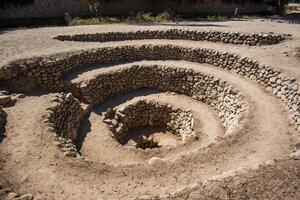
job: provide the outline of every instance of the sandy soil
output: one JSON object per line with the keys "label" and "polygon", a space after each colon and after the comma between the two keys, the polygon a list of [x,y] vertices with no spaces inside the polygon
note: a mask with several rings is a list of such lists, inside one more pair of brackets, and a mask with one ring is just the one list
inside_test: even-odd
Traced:
{"label": "sandy soil", "polygon": [[[231,197],[235,199],[300,199],[300,161],[289,160],[288,155],[293,150],[297,137],[287,111],[282,101],[269,93],[257,84],[236,74],[207,65],[183,61],[146,61],[133,62],[135,63],[152,64],[161,64],[173,67],[191,68],[196,71],[212,75],[228,82],[243,94],[249,105],[249,111],[242,124],[233,135],[225,137],[218,114],[208,106],[187,96],[152,90],[141,90],[114,97],[93,109],[90,115],[83,120],[79,132],[84,138],[80,148],[81,158],[66,158],[54,147],[54,135],[47,135],[44,131],[41,119],[44,111],[53,95],[49,94],[40,95],[36,94],[28,95],[23,99],[18,100],[15,106],[4,108],[8,115],[6,137],[0,144],[0,182],[20,193],[33,193],[36,199],[125,199],[148,198],[156,196],[166,199],[225,199]],[[300,60],[297,56],[295,48],[300,46],[300,26],[295,24],[255,21],[234,21],[211,23],[187,23],[183,26],[174,25],[152,26],[114,25],[92,26],[60,27],[20,30],[0,30],[0,66],[15,59],[95,47],[135,44],[171,44],[192,47],[202,47],[235,53],[252,58],[260,62],[279,69],[300,81]],[[110,137],[110,133],[103,121],[103,112],[106,108],[119,105],[141,97],[172,104],[174,106],[192,110],[195,117],[195,130],[199,132],[200,139],[187,145],[179,145],[174,148],[167,148],[144,150],[122,146]],[[207,42],[159,40],[143,40],[100,43],[94,42],[63,42],[51,39],[56,35],[106,31],[126,31],[146,29],[168,29],[171,28],[181,28],[249,32],[292,33],[292,39],[270,46],[253,46],[224,44]],[[72,83],[90,79],[103,71],[125,67],[134,63],[126,63],[101,69],[101,65],[72,73],[64,81]],[[282,52],[287,52],[288,56],[284,56]]]}

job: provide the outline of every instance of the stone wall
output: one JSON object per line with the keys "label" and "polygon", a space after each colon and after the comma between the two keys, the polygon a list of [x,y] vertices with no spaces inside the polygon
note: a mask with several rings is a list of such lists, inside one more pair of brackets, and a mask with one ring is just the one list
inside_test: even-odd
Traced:
{"label": "stone wall", "polygon": [[246,108],[246,104],[242,96],[228,84],[225,82],[214,78],[213,76],[200,73],[197,73],[190,69],[168,67],[155,65],[153,66],[141,66],[135,65],[130,67],[126,67],[118,70],[114,70],[96,75],[94,78],[78,83],[74,86],[78,90],[73,93],[79,96],[85,102],[92,104],[99,104],[110,97],[116,95],[141,88],[155,88],[166,91],[170,91],[187,95],[192,97],[209,105],[218,112],[225,128],[227,134],[239,125],[240,120],[243,116],[243,112]]}
{"label": "stone wall", "polygon": [[153,39],[177,39],[190,40],[201,41],[205,40],[207,41],[227,43],[237,44],[260,45],[269,45],[278,43],[286,38],[284,35],[261,34],[251,33],[253,34],[233,32],[209,31],[197,31],[174,29],[168,30],[152,30],[129,32],[112,32],[94,33],[88,34],[64,35],[59,35],[54,38],[63,41],[70,41],[93,42],[102,42],[117,41],[130,40]]}
{"label": "stone wall", "polygon": [[81,116],[83,112],[80,102],[70,94],[57,94],[51,101],[51,106],[48,107],[46,112],[43,117],[45,118],[44,122],[50,129],[53,128],[53,132],[57,135],[57,141],[58,139],[57,145],[64,153],[64,155],[69,156],[79,156],[74,143],[77,137],[77,131],[79,127],[80,123]]}
{"label": "stone wall", "polygon": [[60,78],[71,70],[87,64],[104,63],[110,63],[129,60],[154,59],[158,59],[185,60],[194,62],[205,63],[224,69],[229,70],[257,82],[279,98],[285,103],[287,108],[290,112],[296,128],[300,134],[300,91],[299,84],[294,78],[286,76],[270,66],[263,65],[246,57],[242,57],[238,55],[225,52],[224,53],[213,50],[201,48],[189,48],[171,45],[144,45],[140,46],[124,46],[99,48],[72,52],[45,57],[40,57],[29,59],[15,61],[0,67],[0,80],[6,80],[7,85],[12,77],[24,76],[28,79],[36,81],[41,87],[47,90],[63,90],[65,87]]}
{"label": "stone wall", "polygon": [[173,134],[176,135],[184,142],[188,136],[192,133],[193,129],[193,122],[194,120],[192,112],[189,110],[185,110],[181,108],[175,108],[169,104],[165,104],[150,100],[143,99],[133,102],[128,105],[119,106],[106,112],[104,121],[108,124],[116,139],[122,141],[126,135],[128,131],[138,127],[149,126],[155,126],[164,127],[168,130]]}

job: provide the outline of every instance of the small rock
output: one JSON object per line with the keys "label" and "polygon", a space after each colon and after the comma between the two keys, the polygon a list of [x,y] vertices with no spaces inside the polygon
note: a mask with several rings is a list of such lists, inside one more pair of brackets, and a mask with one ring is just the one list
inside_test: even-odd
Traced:
{"label": "small rock", "polygon": [[111,125],[112,124],[112,120],[110,119],[104,119],[103,121],[107,124]]}
{"label": "small rock", "polygon": [[272,92],[273,90],[273,88],[272,87],[268,87],[265,89],[269,92]]}
{"label": "small rock", "polygon": [[289,157],[295,160],[300,160],[300,150],[298,150],[296,151],[291,153]]}
{"label": "small rock", "polygon": [[68,93],[66,96],[67,99],[73,98],[73,97],[72,93]]}
{"label": "small rock", "polygon": [[12,100],[10,96],[8,95],[1,95],[0,98],[0,105],[6,105],[12,102]]}
{"label": "small rock", "polygon": [[5,195],[10,192],[10,189],[6,189],[8,188],[5,189],[1,189],[0,192],[0,197]]}
{"label": "small rock", "polygon": [[6,199],[8,200],[16,198],[19,196],[18,194],[14,192],[11,192],[7,194]]}
{"label": "small rock", "polygon": [[138,198],[141,200],[150,200],[151,198],[151,196],[149,195],[143,195]]}
{"label": "small rock", "polygon": [[9,92],[5,90],[1,90],[0,92],[0,96],[3,95],[8,95],[9,93]]}
{"label": "small rock", "polygon": [[72,151],[66,151],[65,153],[64,151],[64,156],[72,157],[76,157],[77,155],[77,153]]}
{"label": "small rock", "polygon": [[24,98],[27,97],[23,94],[17,94],[16,97],[19,98]]}
{"label": "small rock", "polygon": [[274,165],[276,163],[274,159],[270,160],[269,160],[264,163],[267,165]]}
{"label": "small rock", "polygon": [[152,165],[153,164],[154,164],[163,160],[162,158],[157,157],[153,157],[149,159],[148,163]]}
{"label": "small rock", "polygon": [[14,199],[16,200],[32,200],[33,199],[33,195],[31,194],[27,194],[23,195],[21,197],[17,198]]}
{"label": "small rock", "polygon": [[292,104],[292,110],[296,112],[298,110],[298,106],[294,104],[293,106]]}
{"label": "small rock", "polygon": [[136,142],[134,140],[130,139],[127,143],[126,145],[134,147],[136,146]]}

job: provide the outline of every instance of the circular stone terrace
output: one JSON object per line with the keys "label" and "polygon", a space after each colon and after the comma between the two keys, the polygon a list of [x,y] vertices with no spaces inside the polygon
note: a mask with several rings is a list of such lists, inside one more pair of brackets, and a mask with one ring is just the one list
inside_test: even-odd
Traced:
{"label": "circular stone terrace", "polygon": [[200,23],[194,26],[145,26],[113,25],[78,27],[61,27],[9,31],[0,35],[1,48],[0,83],[0,181],[0,198],[25,199],[189,199],[216,199],[281,198],[296,199],[300,197],[299,178],[300,160],[300,87],[299,83],[300,73],[296,68],[300,63],[294,48],[300,44],[299,26],[256,21],[224,22],[208,24]]}

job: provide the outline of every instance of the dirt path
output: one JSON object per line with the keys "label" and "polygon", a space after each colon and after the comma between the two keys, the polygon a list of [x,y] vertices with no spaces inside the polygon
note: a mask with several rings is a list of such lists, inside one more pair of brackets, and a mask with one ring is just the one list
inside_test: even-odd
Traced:
{"label": "dirt path", "polygon": [[[5,180],[6,184],[11,184],[16,189],[21,188],[19,192],[24,193],[32,191],[36,192],[36,188],[31,181],[31,178],[41,174],[38,173],[38,169],[47,167],[52,160],[47,159],[50,154],[55,152],[53,144],[51,141],[51,135],[44,135],[44,131],[41,127],[42,122],[41,117],[45,110],[51,95],[45,96],[33,96],[27,97],[18,101],[15,106],[4,109],[8,113],[6,137],[0,146],[0,154],[2,158],[5,158],[5,162],[0,171],[1,180]],[[46,176],[41,176],[41,178],[46,178]]]}

